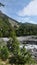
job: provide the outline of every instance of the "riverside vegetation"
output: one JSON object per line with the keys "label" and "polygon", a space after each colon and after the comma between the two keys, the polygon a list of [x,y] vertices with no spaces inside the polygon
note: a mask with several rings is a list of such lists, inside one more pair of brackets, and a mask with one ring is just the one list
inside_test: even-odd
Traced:
{"label": "riverside vegetation", "polygon": [[[24,48],[20,48],[20,46],[18,45],[20,45],[16,38],[15,33],[14,35],[14,31],[13,33],[12,31],[11,38],[7,43],[6,46],[4,42],[1,42],[0,45],[0,59],[3,59],[1,60],[5,62],[6,61],[10,64],[13,65],[13,64],[17,65],[21,64],[19,65],[25,65],[27,63],[31,64],[35,62],[33,60],[31,56],[31,55],[25,48],[25,46],[22,47]],[[7,60],[8,60],[9,61],[7,61]],[[2,64],[1,63],[1,65],[2,65]],[[6,64],[5,63],[5,65],[6,65]]]}

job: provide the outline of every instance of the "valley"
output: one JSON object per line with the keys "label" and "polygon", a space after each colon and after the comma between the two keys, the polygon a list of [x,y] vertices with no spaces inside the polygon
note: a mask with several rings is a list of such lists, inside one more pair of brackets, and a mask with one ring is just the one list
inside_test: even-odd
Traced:
{"label": "valley", "polygon": [[37,65],[37,0],[0,0],[0,65]]}
{"label": "valley", "polygon": [[[19,63],[19,64],[21,63],[24,64],[25,62],[22,61],[26,61],[26,64],[28,62],[30,63],[31,62],[32,63],[32,62],[35,63],[33,60],[33,59],[37,61],[37,24],[31,24],[31,23],[28,23],[26,22],[26,23],[19,23],[19,22],[7,16],[6,14],[3,13],[0,11],[0,59],[5,60],[7,61],[8,58],[8,63],[12,65],[12,64],[16,64],[17,63],[18,64]],[[27,59],[25,59],[25,52],[27,56]],[[29,59],[31,59],[29,60]],[[21,58],[20,58],[21,57]],[[24,57],[24,58],[23,57]],[[28,60],[27,60],[28,59]],[[15,61],[14,61],[15,60]],[[18,61],[17,60],[18,60]],[[31,61],[32,60],[32,61]]]}

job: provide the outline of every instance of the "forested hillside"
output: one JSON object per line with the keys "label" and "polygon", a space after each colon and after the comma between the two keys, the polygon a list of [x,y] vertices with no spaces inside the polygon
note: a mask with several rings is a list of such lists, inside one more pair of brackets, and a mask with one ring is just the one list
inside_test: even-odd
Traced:
{"label": "forested hillside", "polygon": [[33,35],[37,35],[37,24],[25,23],[24,24],[20,24],[19,28],[16,30],[16,35],[18,36],[22,36]]}

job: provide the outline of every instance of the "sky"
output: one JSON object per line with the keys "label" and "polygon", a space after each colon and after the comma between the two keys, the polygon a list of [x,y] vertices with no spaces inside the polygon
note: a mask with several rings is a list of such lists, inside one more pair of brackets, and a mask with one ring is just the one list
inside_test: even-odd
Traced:
{"label": "sky", "polygon": [[6,6],[4,7],[0,7],[0,10],[7,15],[12,18],[18,21],[19,22],[25,23],[25,22],[37,24],[37,0],[0,0],[0,2],[4,4]]}

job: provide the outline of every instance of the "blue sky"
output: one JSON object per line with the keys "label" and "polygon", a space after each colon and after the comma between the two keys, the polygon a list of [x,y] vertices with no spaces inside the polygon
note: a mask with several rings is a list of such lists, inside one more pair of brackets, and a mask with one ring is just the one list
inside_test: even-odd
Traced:
{"label": "blue sky", "polygon": [[20,22],[24,22],[23,23],[27,22],[36,24],[37,22],[37,0],[0,0],[0,2],[4,3],[5,5],[5,7],[0,7],[0,10],[3,10],[1,11],[10,17]]}

